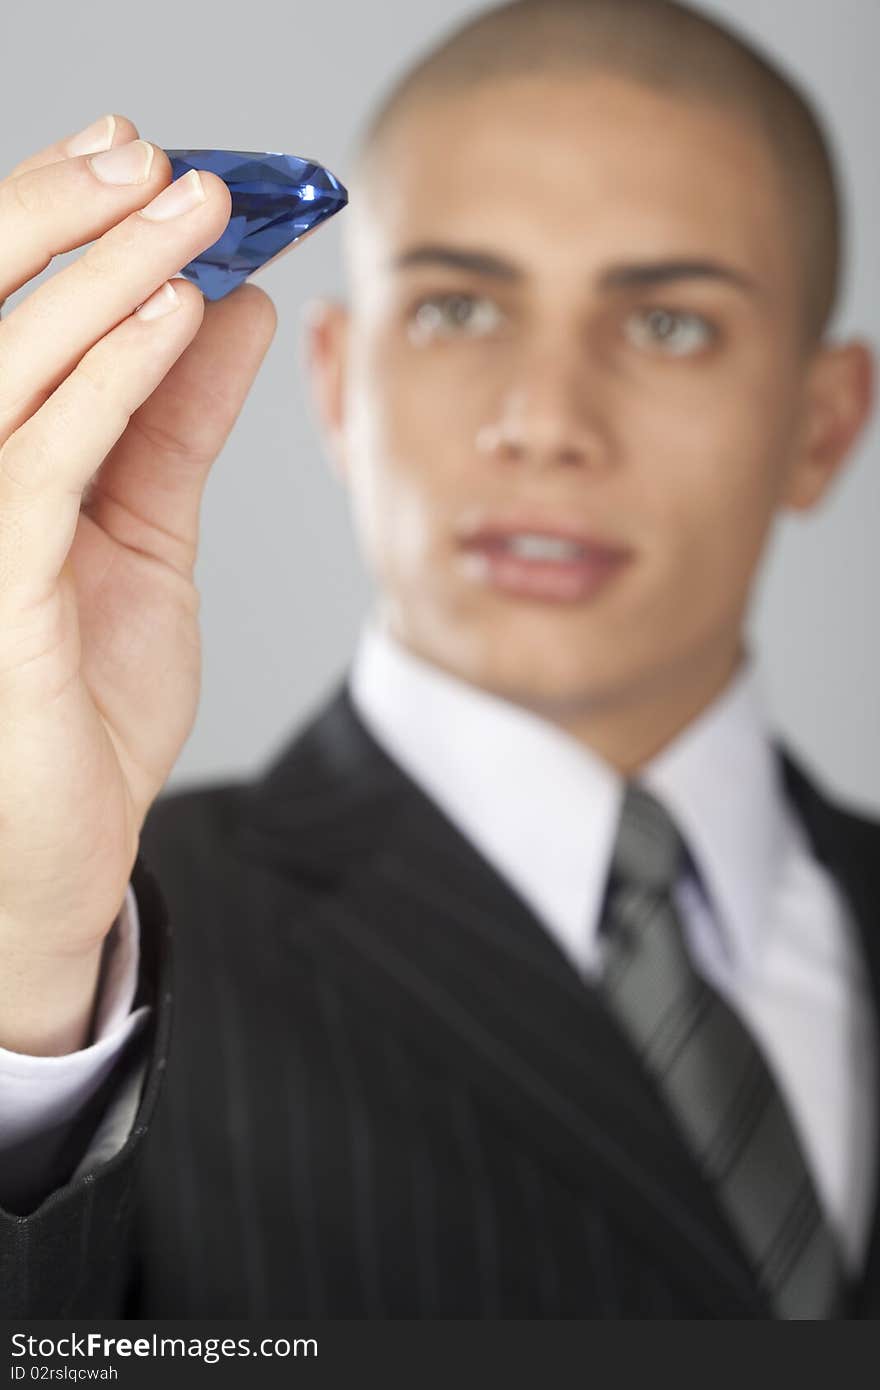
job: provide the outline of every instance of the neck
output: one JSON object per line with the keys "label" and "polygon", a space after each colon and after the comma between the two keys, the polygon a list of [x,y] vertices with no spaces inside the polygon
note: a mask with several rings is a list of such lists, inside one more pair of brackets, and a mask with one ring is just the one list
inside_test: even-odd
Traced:
{"label": "neck", "polygon": [[[625,777],[634,775],[701,714],[726,688],[745,659],[747,648],[740,632],[722,634],[720,638],[662,670],[651,672],[639,682],[561,702],[531,697],[527,692],[485,686],[488,691],[523,707],[565,731]],[[387,609],[379,613],[386,628],[406,649],[462,679],[467,679],[456,666],[439,660],[435,651],[427,651],[407,637]]]}
{"label": "neck", "polygon": [[579,704],[568,706],[564,711],[545,709],[536,710],[590,749],[624,776],[633,775],[668,745],[724,691],[745,659],[746,653],[742,639],[738,636],[732,644],[729,639],[712,650],[693,655],[685,663],[651,675],[640,685],[596,699],[591,697]]}

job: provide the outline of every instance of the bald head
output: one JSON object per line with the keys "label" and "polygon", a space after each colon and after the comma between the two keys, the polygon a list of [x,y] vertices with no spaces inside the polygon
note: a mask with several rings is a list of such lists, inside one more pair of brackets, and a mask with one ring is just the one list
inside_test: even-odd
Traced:
{"label": "bald head", "polygon": [[807,96],[752,44],[713,20],[673,0],[514,0],[485,12],[460,27],[403,74],[366,125],[359,143],[351,182],[353,192],[367,194],[391,136],[413,111],[499,79],[558,73],[584,75],[612,74],[634,80],[655,90],[730,111],[767,143],[784,192],[803,277],[803,333],[807,348],[821,341],[834,309],[839,289],[843,213],[828,138]]}

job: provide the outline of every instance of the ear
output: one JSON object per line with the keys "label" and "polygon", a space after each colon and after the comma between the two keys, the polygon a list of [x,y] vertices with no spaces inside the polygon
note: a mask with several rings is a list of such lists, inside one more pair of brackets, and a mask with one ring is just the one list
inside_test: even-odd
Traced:
{"label": "ear", "polygon": [[345,477],[347,465],[344,443],[345,435],[345,385],[349,311],[342,303],[329,300],[313,300],[307,304],[303,317],[303,355],[320,428],[331,465],[340,477]]}
{"label": "ear", "polygon": [[793,510],[808,511],[820,501],[848,458],[859,436],[871,415],[873,406],[875,360],[870,346],[866,342],[855,341],[844,345],[821,347],[809,371],[807,385],[802,438],[788,476],[781,503]]}

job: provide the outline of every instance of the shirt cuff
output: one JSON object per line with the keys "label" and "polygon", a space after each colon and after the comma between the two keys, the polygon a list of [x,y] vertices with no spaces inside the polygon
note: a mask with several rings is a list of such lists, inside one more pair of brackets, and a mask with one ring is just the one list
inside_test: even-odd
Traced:
{"label": "shirt cuff", "polygon": [[100,991],[90,1045],[74,1053],[57,1057],[34,1057],[0,1048],[0,1152],[24,1142],[74,1117],[102,1084],[133,1034],[142,1026],[150,1011],[148,1005],[131,1012],[136,991],[139,965],[139,917],[133,889],[129,883],[123,906],[106,940],[102,962]]}

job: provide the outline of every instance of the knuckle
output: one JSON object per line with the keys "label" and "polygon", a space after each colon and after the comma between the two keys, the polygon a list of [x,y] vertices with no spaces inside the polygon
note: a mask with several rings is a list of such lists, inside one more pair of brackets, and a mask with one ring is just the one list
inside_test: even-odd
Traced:
{"label": "knuckle", "polygon": [[[48,267],[55,253],[47,244],[47,233],[52,224],[52,215],[55,210],[55,197],[53,188],[40,169],[0,182],[0,226],[7,223],[12,226],[26,219],[27,225],[29,277],[39,274]],[[0,300],[1,311],[5,300]]]}
{"label": "knuckle", "polygon": [[[77,440],[79,453],[88,438],[114,440],[122,434],[130,418],[130,414],[120,396],[117,383],[98,361],[86,357],[56,393],[52,403],[51,426],[53,435],[60,440]],[[98,468],[102,458],[95,458],[94,469]]]}
{"label": "knuckle", "polygon": [[[34,416],[10,435],[0,449],[0,483],[4,491],[4,503],[25,502],[48,489],[63,490],[69,487],[64,460],[71,452],[71,440],[74,455],[81,453],[83,437],[93,434],[115,439],[123,432],[131,415],[120,400],[110,375],[97,362],[84,359],[74,373],[61,384],[44,408],[49,413]],[[102,460],[96,457],[95,470]]]}
{"label": "knuckle", "polygon": [[31,437],[27,432],[20,430],[12,434],[0,449],[0,481],[4,489],[4,505],[15,500],[26,501],[44,488],[51,477],[52,469],[51,451],[44,436]]}
{"label": "knuckle", "polygon": [[74,373],[80,393],[93,398],[94,403],[103,406],[110,392],[110,384],[105,366],[101,363],[100,359],[90,352],[83,357]]}
{"label": "knuckle", "polygon": [[136,423],[137,432],[150,446],[155,451],[162,456],[171,459],[178,458],[202,462],[202,456],[195,453],[191,444],[182,441],[179,431],[158,421],[139,418]]}
{"label": "knuckle", "polygon": [[0,219],[21,214],[29,215],[32,211],[25,186],[25,175],[15,178],[11,178],[0,184]]}
{"label": "knuckle", "polygon": [[52,210],[54,202],[54,194],[49,182],[43,175],[43,170],[24,172],[17,177],[0,184],[0,217],[7,216],[43,217]]}
{"label": "knuckle", "polygon": [[142,242],[139,249],[138,238],[139,229],[132,214],[109,228],[80,258],[76,265],[83,275],[97,280],[112,277],[130,276],[133,258],[142,254]]}
{"label": "knuckle", "polygon": [[121,256],[108,244],[106,234],[80,257],[73,268],[77,282],[76,293],[90,294],[94,291],[98,292],[107,281],[117,276],[123,269]]}

